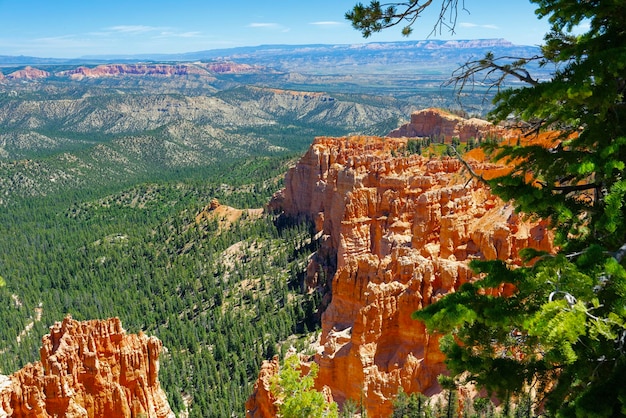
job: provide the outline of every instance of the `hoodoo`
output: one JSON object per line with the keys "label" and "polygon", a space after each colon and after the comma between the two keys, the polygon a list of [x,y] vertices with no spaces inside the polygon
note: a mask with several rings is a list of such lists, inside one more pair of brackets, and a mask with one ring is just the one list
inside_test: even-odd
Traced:
{"label": "hoodoo", "polygon": [[28,365],[12,375],[0,380],[0,417],[31,418],[63,416],[68,417],[131,417],[144,416],[152,418],[175,417],[158,380],[159,358],[162,347],[161,340],[142,334],[126,334],[118,318],[80,322],[67,317],[61,322],[55,323],[50,329],[50,334],[43,337],[40,352],[41,360]]}
{"label": "hoodoo", "polygon": [[[413,312],[437,300],[473,277],[467,263],[472,259],[499,259],[519,264],[518,250],[527,247],[551,251],[551,237],[543,222],[532,223],[522,220],[507,203],[496,198],[484,184],[472,178],[460,160],[448,157],[428,159],[419,155],[405,153],[407,138],[352,137],[348,138],[317,138],[309,150],[286,176],[285,189],[276,195],[270,207],[289,216],[306,217],[313,221],[321,237],[322,247],[311,260],[310,274],[324,270],[331,279],[326,285],[332,297],[322,316],[322,334],[315,360],[320,366],[316,387],[329,387],[335,400],[341,403],[348,399],[364,404],[369,416],[390,416],[392,402],[400,387],[407,393],[419,391],[428,395],[440,391],[436,376],[445,371],[444,358],[438,347],[438,336],[427,334],[422,323],[410,319]],[[467,158],[474,171],[486,175],[504,167]],[[307,284],[323,286],[318,277],[308,277]]]}

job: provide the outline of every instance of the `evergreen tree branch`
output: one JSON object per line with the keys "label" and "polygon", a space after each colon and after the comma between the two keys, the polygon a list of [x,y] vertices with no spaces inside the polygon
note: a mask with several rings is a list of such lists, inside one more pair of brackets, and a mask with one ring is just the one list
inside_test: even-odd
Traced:
{"label": "evergreen tree branch", "polygon": [[[402,29],[402,35],[407,36],[412,33],[412,27],[425,9],[432,5],[433,0],[428,0],[421,2],[418,0],[412,0],[405,2],[386,3],[382,4],[378,1],[372,0],[368,6],[359,3],[353,7],[353,9],[345,14],[345,18],[351,22],[353,27],[362,33],[366,39],[375,32],[396,26],[402,23],[406,25]],[[442,31],[443,27],[453,33],[455,28],[458,15],[459,3],[460,1],[462,10],[467,11],[464,4],[464,0],[443,0],[441,6],[440,12],[432,31],[431,35]]]}
{"label": "evergreen tree branch", "polygon": [[500,90],[509,76],[513,77],[532,86],[537,86],[540,82],[531,76],[530,72],[524,67],[533,61],[543,60],[543,56],[537,55],[530,57],[514,57],[508,56],[496,57],[489,51],[484,58],[467,62],[453,72],[452,77],[443,86],[453,86],[459,95],[468,85],[473,86],[477,84],[488,85],[488,91],[495,89]]}
{"label": "evergreen tree branch", "polygon": [[[486,185],[490,185],[489,184],[486,179],[479,174],[474,171],[474,170],[468,162],[464,159],[462,157],[454,146],[448,144],[448,149],[452,150],[452,151],[454,155],[468,171],[473,179],[474,178],[475,178],[481,182]],[[469,180],[466,184],[466,187],[469,182]]]}

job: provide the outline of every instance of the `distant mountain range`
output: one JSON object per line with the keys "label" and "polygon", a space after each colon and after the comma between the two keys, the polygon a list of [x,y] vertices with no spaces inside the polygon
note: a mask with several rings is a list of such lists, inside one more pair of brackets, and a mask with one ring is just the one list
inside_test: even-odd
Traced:
{"label": "distant mountain range", "polygon": [[448,72],[469,59],[481,57],[486,51],[492,51],[495,55],[520,56],[531,56],[540,52],[537,46],[523,46],[515,45],[503,39],[481,39],[479,40],[427,40],[396,42],[379,42],[356,44],[269,45],[210,50],[177,54],[108,55],[110,56],[95,55],[72,59],[19,56],[0,56],[0,67],[16,67],[28,65],[95,65],[103,63],[219,61],[232,61],[243,63],[268,66],[283,71],[295,71],[319,74],[370,73],[390,72],[389,66],[393,65],[393,72],[424,70],[437,73]]}

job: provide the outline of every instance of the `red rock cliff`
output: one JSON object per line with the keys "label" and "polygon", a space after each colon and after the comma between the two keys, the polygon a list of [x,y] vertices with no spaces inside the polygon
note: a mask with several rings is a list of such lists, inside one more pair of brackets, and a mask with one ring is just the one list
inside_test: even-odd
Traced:
{"label": "red rock cliff", "polygon": [[443,138],[448,141],[455,137],[465,142],[471,138],[480,139],[491,137],[505,136],[506,132],[504,128],[492,124],[484,120],[475,118],[466,119],[439,109],[434,108],[430,108],[414,112],[411,116],[410,122],[391,132],[388,136],[393,137],[420,137]]}
{"label": "red rock cliff", "polygon": [[162,344],[156,337],[149,337],[144,334],[126,334],[119,319],[115,318],[102,321],[88,321],[80,322],[67,317],[63,322],[54,324],[50,329],[50,334],[43,337],[40,351],[41,361],[31,364],[10,376],[0,378],[0,417],[9,416],[18,418],[53,417],[131,417],[144,416],[154,418],[174,417],[158,379],[159,360]]}
{"label": "red rock cliff", "polygon": [[[333,397],[340,403],[347,399],[363,400],[369,416],[390,416],[393,400],[401,385],[408,394],[417,391],[432,394],[438,391],[437,376],[445,370],[437,338],[426,333],[422,324],[410,318],[411,314],[457,288],[472,277],[467,263],[471,258],[500,259],[516,263],[518,250],[527,246],[549,250],[551,239],[543,224],[528,224],[518,219],[511,206],[493,196],[483,184],[470,179],[461,163],[451,158],[429,160],[417,155],[393,157],[406,144],[407,138],[317,138],[309,150],[287,175],[285,189],[276,195],[270,206],[291,216],[306,216],[313,220],[322,238],[322,247],[311,261],[310,271],[312,276],[319,270],[317,263],[326,267],[332,278],[332,298],[322,317],[322,336],[316,359],[319,366],[317,386],[329,386]],[[475,171],[485,172],[503,168],[484,163],[471,162]],[[314,276],[307,280],[312,285],[319,284]]]}

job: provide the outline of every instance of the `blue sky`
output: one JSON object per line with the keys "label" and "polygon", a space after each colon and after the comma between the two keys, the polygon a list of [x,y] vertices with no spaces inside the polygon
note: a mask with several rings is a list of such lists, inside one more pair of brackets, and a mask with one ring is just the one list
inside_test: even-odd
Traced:
{"label": "blue sky", "polygon": [[[27,55],[31,56],[69,58],[92,55],[193,52],[202,50],[266,44],[309,44],[313,43],[344,44],[406,40],[400,33],[399,28],[391,28],[366,40],[344,19],[344,15],[358,0],[316,0],[310,1],[288,0],[149,0],[110,0],[102,1],[80,0],[0,0],[0,55]],[[468,11],[459,10],[455,35],[445,32],[430,37],[434,39],[461,39],[504,38],[516,44],[533,45],[540,44],[547,27],[547,23],[536,18],[533,5],[524,0],[464,0]],[[440,0],[434,0],[430,14],[422,17],[409,39],[415,40],[426,39],[431,33],[434,21],[433,13],[439,10]]]}

